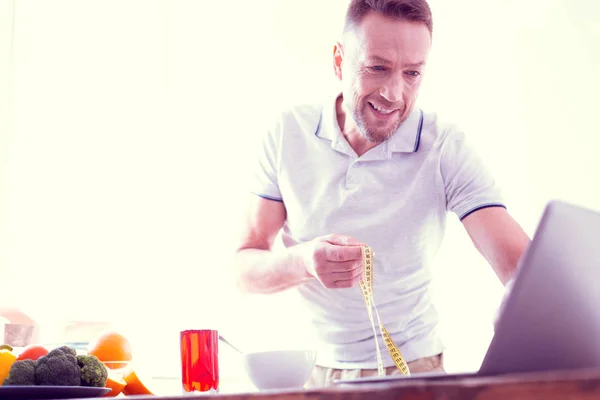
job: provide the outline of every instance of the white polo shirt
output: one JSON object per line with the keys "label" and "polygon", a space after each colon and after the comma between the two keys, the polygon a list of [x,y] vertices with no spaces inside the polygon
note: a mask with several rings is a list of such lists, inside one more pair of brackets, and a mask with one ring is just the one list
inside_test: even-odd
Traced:
{"label": "white polo shirt", "polygon": [[[259,146],[259,157],[250,186],[252,192],[265,198],[284,203],[287,213],[282,232],[283,245],[291,246],[331,233],[350,235],[370,245],[376,254],[374,261],[374,298],[383,323],[407,361],[443,352],[443,346],[436,330],[438,316],[431,302],[430,284],[431,276],[429,268],[442,241],[448,211],[462,218],[475,210],[489,206],[504,206],[499,189],[481,161],[467,144],[464,134],[451,125],[442,124],[434,114],[425,113],[416,108],[391,138],[358,157],[344,137],[337,123],[335,105],[336,95],[319,104],[298,106],[282,112]],[[317,365],[334,368],[378,368],[373,332],[362,295],[358,287],[346,289],[327,289],[315,280],[296,288],[310,311],[316,335],[320,342]],[[394,365],[379,335],[378,337],[385,367]]]}

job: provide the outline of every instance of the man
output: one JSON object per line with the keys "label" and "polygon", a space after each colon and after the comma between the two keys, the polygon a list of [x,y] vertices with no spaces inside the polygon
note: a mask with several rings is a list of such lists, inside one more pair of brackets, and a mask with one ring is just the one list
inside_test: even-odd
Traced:
{"label": "man", "polygon": [[[432,19],[430,9],[425,0],[351,0],[342,40],[334,46],[333,70],[341,83],[341,92],[323,105],[303,105],[284,112],[263,139],[255,177],[251,185],[252,196],[236,258],[236,271],[241,288],[249,293],[273,293],[296,287],[312,313],[314,327],[322,343],[310,386],[328,385],[335,378],[353,378],[377,374],[377,362],[372,329],[358,283],[362,275],[361,244],[368,244],[374,250],[374,294],[381,319],[407,362],[411,373],[443,370],[442,358],[443,348],[436,331],[437,315],[431,303],[429,266],[442,241],[447,213],[452,212],[461,220],[475,246],[488,261],[504,285],[510,280],[529,239],[507,212],[496,184],[459,131],[414,107],[432,42]],[[386,373],[398,372],[379,337]],[[285,251],[272,251],[274,240],[281,229]]]}

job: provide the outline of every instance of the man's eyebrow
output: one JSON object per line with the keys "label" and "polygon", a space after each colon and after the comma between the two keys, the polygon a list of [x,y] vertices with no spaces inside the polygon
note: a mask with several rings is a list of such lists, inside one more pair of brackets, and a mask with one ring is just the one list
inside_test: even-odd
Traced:
{"label": "man's eyebrow", "polygon": [[[390,64],[393,63],[389,60],[379,56],[373,55],[367,57],[368,62],[372,63],[381,64]],[[422,67],[425,63],[425,61],[418,61],[420,62],[410,63],[404,64],[403,67],[408,68],[415,68]]]}
{"label": "man's eyebrow", "polygon": [[425,63],[425,61],[418,61],[420,62],[413,63],[409,63],[405,64],[405,67],[414,68],[422,67]]}
{"label": "man's eyebrow", "polygon": [[379,56],[373,55],[369,56],[368,55],[367,59],[370,63],[371,62],[379,64],[388,64],[392,63],[388,60]]}

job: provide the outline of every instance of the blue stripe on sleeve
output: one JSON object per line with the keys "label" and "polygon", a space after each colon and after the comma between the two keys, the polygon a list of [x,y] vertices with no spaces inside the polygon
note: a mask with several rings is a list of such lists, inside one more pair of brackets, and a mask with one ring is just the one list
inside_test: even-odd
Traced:
{"label": "blue stripe on sleeve", "polygon": [[252,193],[256,195],[265,199],[266,199],[274,201],[283,202],[283,200],[279,198],[274,197],[262,194],[261,193],[251,192]]}
{"label": "blue stripe on sleeve", "polygon": [[505,205],[500,203],[488,203],[490,204],[486,204],[478,206],[470,210],[459,217],[460,222],[461,221],[468,216],[473,213],[477,211],[485,208],[494,207],[499,207],[507,209]]}

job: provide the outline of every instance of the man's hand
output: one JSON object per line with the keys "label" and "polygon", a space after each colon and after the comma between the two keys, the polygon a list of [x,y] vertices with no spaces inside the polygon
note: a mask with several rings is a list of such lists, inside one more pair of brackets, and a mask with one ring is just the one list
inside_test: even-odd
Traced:
{"label": "man's hand", "polygon": [[328,288],[349,288],[355,286],[361,279],[363,271],[361,245],[365,244],[351,237],[333,234],[314,239],[302,245],[304,263],[306,267],[307,272],[321,282],[322,285]]}
{"label": "man's hand", "polygon": [[251,194],[246,222],[242,227],[240,241],[235,254],[234,261],[237,282],[241,290],[246,293],[277,293],[316,279],[327,288],[348,288],[357,284],[362,276],[362,254],[360,246],[364,244],[353,238],[341,235],[328,235],[289,247],[281,251],[272,251],[274,240],[285,222],[286,212],[283,202],[267,199]]}

